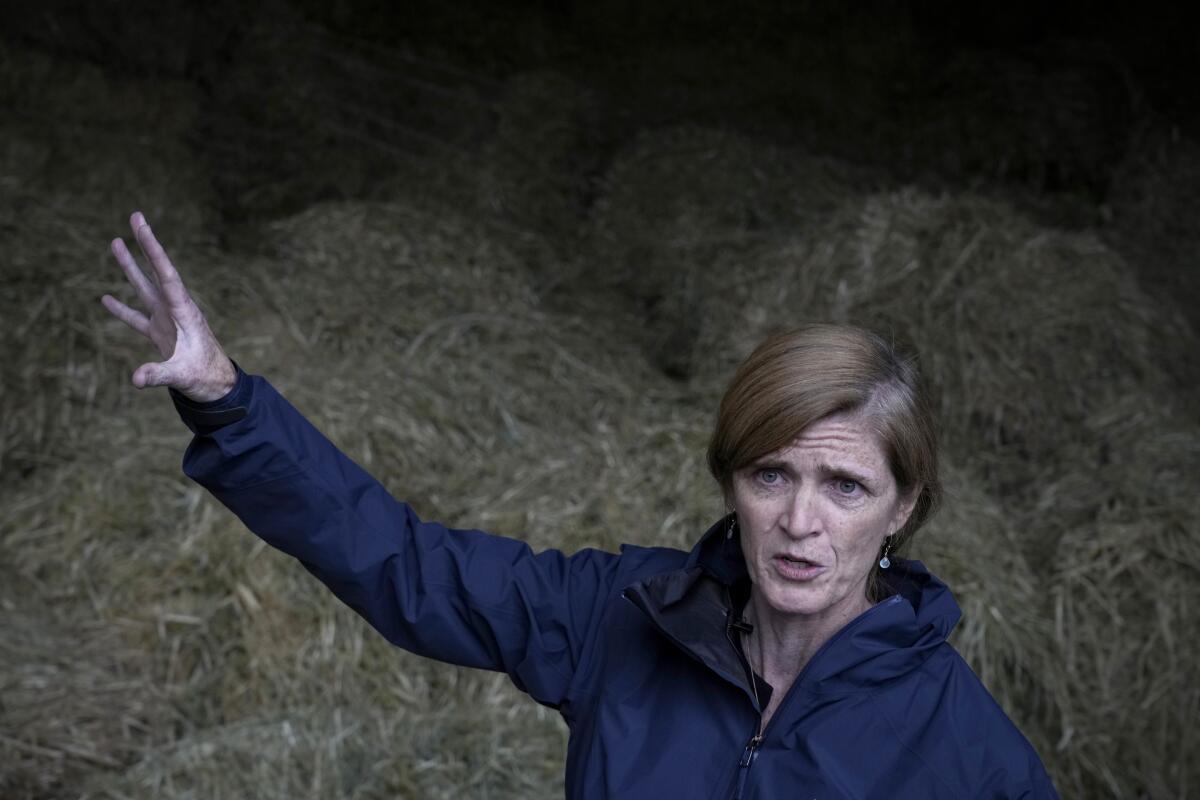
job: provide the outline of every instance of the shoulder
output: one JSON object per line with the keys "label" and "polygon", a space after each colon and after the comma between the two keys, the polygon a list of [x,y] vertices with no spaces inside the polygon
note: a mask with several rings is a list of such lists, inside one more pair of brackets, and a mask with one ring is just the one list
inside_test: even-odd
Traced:
{"label": "shoulder", "polygon": [[[576,603],[610,602],[619,596],[624,588],[649,577],[681,567],[687,561],[688,553],[668,547],[645,547],[622,544],[618,553],[592,548],[585,548],[568,555],[554,548],[533,554],[524,543],[513,539],[512,543],[523,548],[532,556],[530,567],[540,576],[548,573],[561,574]],[[498,548],[504,537],[488,536],[489,547]],[[520,560],[506,555],[505,560],[515,563]],[[590,585],[602,591],[585,591]]]}
{"label": "shoulder", "polygon": [[[619,598],[623,589],[631,585],[656,575],[681,568],[686,564],[689,554],[685,551],[667,547],[649,547],[627,544],[620,544],[618,553],[605,552],[605,556],[611,560],[612,580],[610,587],[609,599]],[[580,558],[581,554],[576,554],[572,559]]]}
{"label": "shoulder", "polygon": [[642,578],[663,572],[681,568],[685,565],[689,557],[689,552],[669,547],[648,547],[630,544],[621,544],[619,550],[622,567],[634,577]]}
{"label": "shoulder", "polygon": [[879,707],[902,744],[914,757],[943,778],[944,782],[973,797],[1057,797],[1037,752],[957,651],[947,643],[943,643],[920,668],[881,692]]}

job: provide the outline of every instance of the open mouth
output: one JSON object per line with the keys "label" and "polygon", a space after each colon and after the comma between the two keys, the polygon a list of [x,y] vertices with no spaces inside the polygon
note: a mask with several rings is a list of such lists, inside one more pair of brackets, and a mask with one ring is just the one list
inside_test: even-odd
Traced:
{"label": "open mouth", "polygon": [[822,566],[808,560],[784,555],[774,557],[775,572],[784,579],[794,581],[809,581],[814,579],[825,571]]}

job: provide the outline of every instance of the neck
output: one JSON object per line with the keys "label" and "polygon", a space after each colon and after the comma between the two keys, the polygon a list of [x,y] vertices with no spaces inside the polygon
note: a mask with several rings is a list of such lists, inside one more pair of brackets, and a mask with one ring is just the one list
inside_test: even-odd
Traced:
{"label": "neck", "polygon": [[783,614],[773,609],[753,587],[744,616],[754,625],[753,633],[749,640],[750,657],[764,679],[779,691],[785,691],[821,647],[836,633],[871,606],[864,593],[860,600],[818,615],[797,615]]}

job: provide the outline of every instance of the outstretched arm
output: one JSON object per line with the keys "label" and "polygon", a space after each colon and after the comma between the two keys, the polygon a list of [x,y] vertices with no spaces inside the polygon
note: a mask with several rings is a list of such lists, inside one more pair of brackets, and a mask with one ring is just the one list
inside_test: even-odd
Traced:
{"label": "outstretched arm", "polygon": [[[175,399],[183,419],[197,432],[182,463],[186,474],[211,492],[263,540],[294,557],[390,641],[406,650],[449,663],[506,672],[517,686],[543,704],[565,709],[572,685],[607,606],[619,585],[620,556],[586,549],[568,557],[555,549],[535,553],[522,541],[473,530],[451,528],[423,520],[335,446],[262,377],[240,373],[236,389],[227,399],[201,408]],[[215,426],[209,422],[237,409],[232,423]]]}
{"label": "outstretched arm", "polygon": [[211,330],[204,316],[189,294],[180,276],[142,214],[136,211],[130,218],[131,229],[144,255],[153,268],[154,281],[144,274],[122,239],[118,238],[111,241],[111,251],[135,290],[145,312],[130,307],[106,293],[100,300],[108,311],[152,342],[164,360],[142,364],[133,373],[132,380],[134,387],[169,386],[195,401],[205,402],[221,398],[234,388],[236,370]]}
{"label": "outstretched arm", "polygon": [[184,423],[195,433],[182,467],[265,541],[294,557],[393,643],[419,654],[447,662],[507,672],[519,687],[544,704],[563,707],[585,650],[613,590],[620,559],[614,554],[590,550],[568,557],[554,549],[534,554],[524,542],[472,530],[455,530],[422,520],[318,431],[263,378],[240,371],[225,354],[142,215],[134,214],[130,223],[156,280],[148,279],[120,239],[112,241],[112,251],[149,314],[137,311],[106,294],[102,301],[108,310],[151,341],[165,360],[140,365],[132,376],[135,387],[168,386]]}

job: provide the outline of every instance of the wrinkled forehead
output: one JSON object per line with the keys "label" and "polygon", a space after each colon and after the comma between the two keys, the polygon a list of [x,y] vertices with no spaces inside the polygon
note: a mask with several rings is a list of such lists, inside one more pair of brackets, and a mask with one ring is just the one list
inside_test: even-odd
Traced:
{"label": "wrinkled forehead", "polygon": [[790,443],[768,455],[769,458],[785,461],[799,460],[820,462],[831,467],[846,466],[880,475],[891,472],[883,441],[867,414],[859,413],[839,413],[822,419],[808,426]]}

